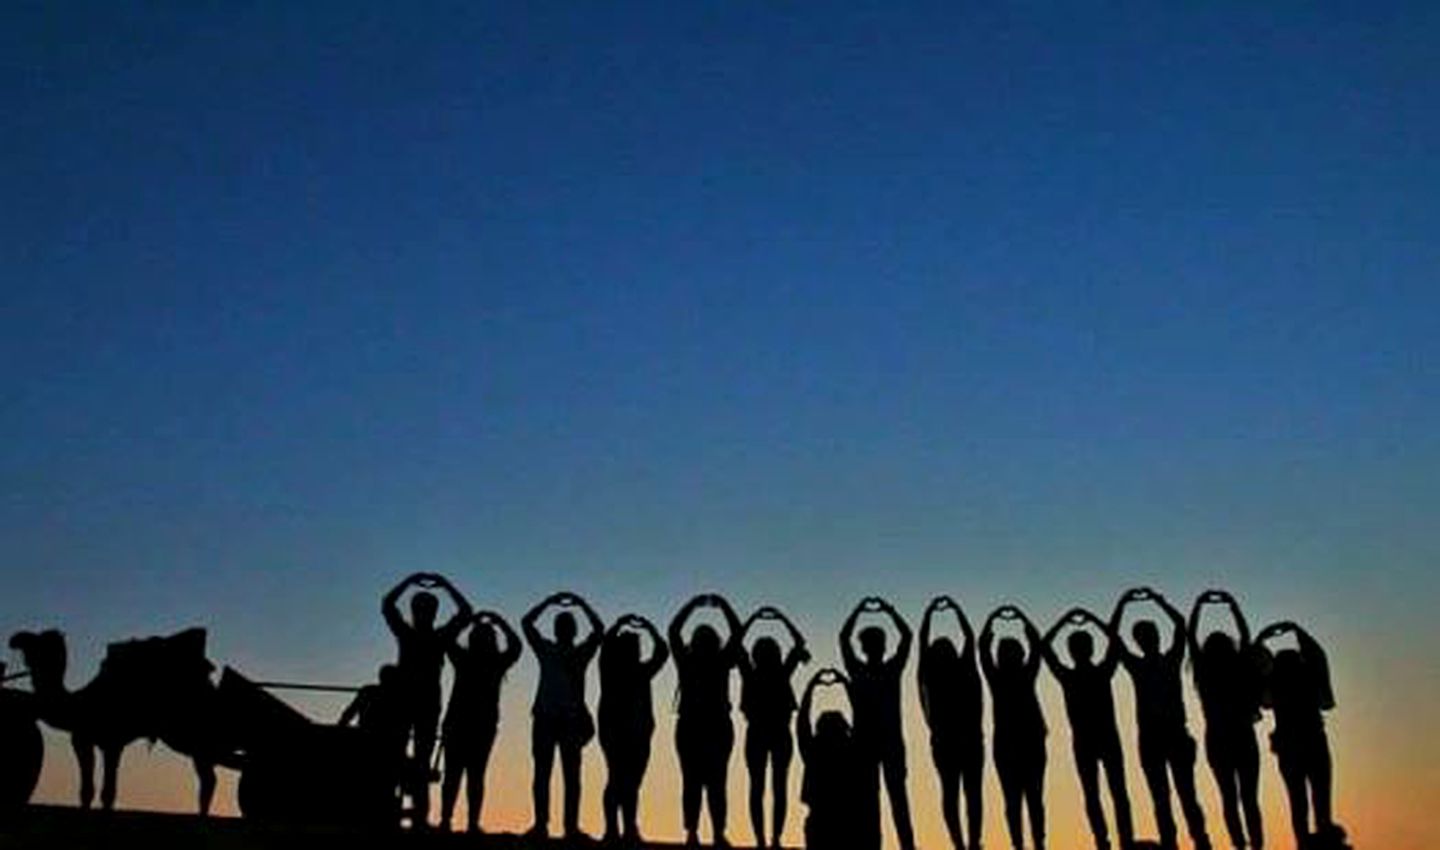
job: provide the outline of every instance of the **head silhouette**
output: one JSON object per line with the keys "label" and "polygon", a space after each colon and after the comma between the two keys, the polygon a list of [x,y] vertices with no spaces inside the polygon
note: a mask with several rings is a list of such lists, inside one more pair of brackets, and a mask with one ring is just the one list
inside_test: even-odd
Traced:
{"label": "head silhouette", "polygon": [[386,664],[379,667],[378,678],[379,683],[383,689],[392,689],[400,685],[399,668],[393,664]]}
{"label": "head silhouette", "polygon": [[719,635],[715,628],[707,624],[699,624],[691,635],[690,648],[692,653],[696,656],[702,658],[710,658],[718,656],[721,648]]}
{"label": "head silhouette", "polygon": [[1238,649],[1231,636],[1220,631],[1210,632],[1203,643],[1201,649],[1202,654],[1207,660],[1216,661],[1225,661],[1235,658],[1238,654]]}
{"label": "head silhouette", "polygon": [[63,682],[67,666],[67,655],[64,634],[54,628],[37,633],[21,631],[13,636],[8,645],[22,655],[33,685],[43,687],[58,685]]}
{"label": "head silhouette", "polygon": [[781,665],[782,661],[779,643],[772,637],[766,636],[758,639],[753,646],[752,655],[755,667],[761,669],[776,669]]}
{"label": "head silhouette", "polygon": [[418,628],[427,629],[433,626],[438,612],[439,603],[435,595],[426,591],[419,591],[414,594],[411,601],[412,622]]}
{"label": "head silhouette", "polygon": [[641,654],[641,644],[639,635],[632,631],[619,631],[613,637],[607,650],[611,655],[612,660],[617,661],[627,666],[639,666]]}
{"label": "head silhouette", "polygon": [[1087,631],[1082,629],[1076,629],[1071,632],[1067,639],[1067,646],[1073,663],[1078,667],[1091,665],[1095,649],[1093,636]]}
{"label": "head silhouette", "polygon": [[959,654],[954,642],[948,637],[941,637],[936,639],[925,649],[927,662],[931,664],[950,665],[958,662]]}
{"label": "head silhouette", "polygon": [[1142,654],[1148,656],[1157,654],[1160,649],[1160,635],[1158,627],[1152,620],[1143,619],[1136,622],[1132,629],[1132,635]]}
{"label": "head silhouette", "polygon": [[486,658],[496,656],[499,651],[498,638],[494,626],[488,623],[477,623],[470,631],[468,650],[474,656]]}
{"label": "head silhouette", "polygon": [[862,653],[868,663],[875,664],[884,660],[886,649],[886,634],[883,628],[876,626],[868,626],[859,632],[858,639]]}
{"label": "head silhouette", "polygon": [[574,615],[567,611],[559,611],[554,618],[553,628],[556,642],[567,647],[573,644],[577,635],[578,628]]}
{"label": "head silhouette", "polygon": [[996,648],[996,657],[997,665],[1000,669],[1010,671],[1017,670],[1023,666],[1025,659],[1025,648],[1019,640],[1013,637],[1006,637],[1000,640]]}

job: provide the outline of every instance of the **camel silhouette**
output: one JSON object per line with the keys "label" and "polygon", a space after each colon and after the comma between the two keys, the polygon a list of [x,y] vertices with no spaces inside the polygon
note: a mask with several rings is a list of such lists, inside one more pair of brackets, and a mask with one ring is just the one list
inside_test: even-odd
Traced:
{"label": "camel silhouette", "polygon": [[10,647],[20,653],[31,676],[36,717],[56,729],[69,732],[80,771],[80,806],[88,809],[94,797],[95,751],[103,758],[100,803],[107,811],[115,806],[118,769],[125,746],[141,738],[161,741],[173,750],[192,759],[198,780],[199,812],[208,815],[215,788],[215,765],[236,766],[218,744],[208,721],[214,714],[216,689],[209,676],[214,667],[205,657],[205,630],[193,628],[168,636],[112,643],[94,679],[74,691],[66,688],[67,646],[61,631],[19,632],[10,639]]}

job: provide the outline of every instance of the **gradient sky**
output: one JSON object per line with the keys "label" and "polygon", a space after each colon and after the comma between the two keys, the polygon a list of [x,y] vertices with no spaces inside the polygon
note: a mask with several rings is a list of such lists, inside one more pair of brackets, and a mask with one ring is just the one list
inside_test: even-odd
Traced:
{"label": "gradient sky", "polygon": [[[1436,738],[1440,468],[1440,50],[1440,12],[1434,4],[897,4],[215,3],[9,3],[0,30],[0,627],[62,626],[72,638],[72,682],[92,673],[107,640],[207,623],[212,657],[257,677],[361,682],[393,652],[376,601],[405,572],[445,571],[479,604],[518,616],[537,597],[564,586],[588,595],[607,618],[634,609],[663,619],[691,592],[725,588],[742,608],[772,602],[794,612],[827,662],[839,622],[857,597],[882,590],[914,616],[933,592],[956,594],[975,616],[1009,599],[1047,620],[1074,602],[1107,608],[1124,585],[1150,581],[1184,602],[1213,583],[1235,588],[1257,621],[1294,617],[1330,646],[1340,706],[1333,718],[1340,814],[1362,846],[1420,850],[1440,787]],[[525,710],[535,676],[528,658],[511,678],[486,822],[516,829],[529,821]],[[121,805],[188,809],[192,782],[176,756],[131,749]],[[652,835],[679,834],[666,674],[656,687],[661,724],[645,801]],[[1048,681],[1053,832],[1083,830],[1063,715]],[[925,845],[944,842],[921,728],[911,725],[911,781]],[[40,798],[72,800],[74,764],[52,746]],[[1277,776],[1267,755],[1264,783],[1272,841],[1287,846]],[[585,824],[599,828],[600,755],[590,751]],[[987,841],[1004,843],[992,771]],[[748,838],[741,805],[732,805],[732,836]],[[1222,828],[1202,761],[1213,836]]]}

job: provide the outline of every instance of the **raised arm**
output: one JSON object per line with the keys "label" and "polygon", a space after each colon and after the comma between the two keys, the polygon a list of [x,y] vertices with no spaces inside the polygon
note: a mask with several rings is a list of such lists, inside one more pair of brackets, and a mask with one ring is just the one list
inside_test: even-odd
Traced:
{"label": "raised arm", "polygon": [[1097,666],[1103,669],[1112,671],[1120,662],[1120,652],[1122,645],[1117,633],[1113,630],[1110,624],[1088,609],[1078,609],[1087,621],[1091,623],[1100,631],[1106,642],[1105,650]]}
{"label": "raised arm", "polygon": [[521,624],[522,631],[531,648],[537,652],[550,647],[552,642],[539,631],[538,620],[545,610],[559,601],[566,594],[562,592],[552,594],[539,602],[522,617]]}
{"label": "raised arm", "polygon": [[520,638],[505,618],[496,611],[482,611],[475,615],[478,621],[490,624],[500,632],[505,644],[499,656],[500,669],[505,670],[512,666],[518,661],[522,650]]}
{"label": "raised arm", "polygon": [[978,651],[980,664],[987,679],[992,679],[996,671],[996,665],[993,657],[994,631],[994,626],[1002,609],[996,609],[990,613],[984,623],[978,639]]}
{"label": "raised arm", "polygon": [[976,643],[975,634],[968,618],[958,602],[951,600],[951,607],[954,612],[966,644],[961,653],[962,657],[967,654],[973,655],[976,650]]}
{"label": "raised arm", "polygon": [[804,691],[798,710],[796,721],[796,728],[797,744],[803,756],[809,749],[813,740],[813,732],[811,716],[813,704],[813,695],[819,681],[820,672],[811,678]]}
{"label": "raised arm", "polygon": [[1057,679],[1071,672],[1063,663],[1054,647],[1054,642],[1062,630],[1068,625],[1073,624],[1073,616],[1079,609],[1073,608],[1061,615],[1043,636],[1036,647]]}
{"label": "raised arm", "polygon": [[668,660],[670,653],[665,640],[653,623],[644,617],[632,614],[629,618],[630,622],[637,627],[643,629],[651,638],[653,645],[653,650],[650,658],[642,665],[647,676],[652,677],[662,669]]}
{"label": "raised arm", "polygon": [[1301,654],[1315,679],[1314,683],[1320,707],[1323,711],[1335,708],[1335,700],[1329,670],[1327,655],[1318,642],[1304,629],[1292,623],[1291,626],[1297,640]]}
{"label": "raised arm", "polygon": [[1223,596],[1223,600],[1230,612],[1237,628],[1239,640],[1239,646],[1242,651],[1249,647],[1251,639],[1248,623],[1237,601],[1233,595],[1224,591],[1215,591]]}
{"label": "raised arm", "polygon": [[1177,661],[1183,657],[1189,640],[1186,620],[1180,611],[1162,594],[1154,590],[1151,595],[1154,602],[1163,611],[1170,621],[1173,631],[1171,643],[1164,656],[1173,661]]}
{"label": "raised arm", "polygon": [[1039,630],[1024,612],[1016,608],[1017,617],[1021,620],[1026,638],[1029,645],[1029,651],[1025,660],[1025,669],[1032,677],[1038,673],[1043,654],[1042,648],[1043,640]]}
{"label": "raised arm", "polygon": [[1187,638],[1190,648],[1192,660],[1198,665],[1203,657],[1201,653],[1199,644],[1200,624],[1203,609],[1206,604],[1214,601],[1213,595],[1215,591],[1207,591],[1197,596],[1193,604],[1188,622]]}
{"label": "raised arm", "polygon": [[457,610],[439,631],[446,633],[456,636],[471,621],[474,612],[471,604],[449,579],[439,574],[430,574],[432,586],[442,590],[448,595]]}
{"label": "raised arm", "polygon": [[589,630],[587,634],[577,647],[583,657],[588,657],[598,650],[605,635],[605,626],[601,618],[588,601],[576,594],[568,594],[566,598],[568,603],[582,612],[587,620]]}
{"label": "raised arm", "polygon": [[725,621],[729,633],[722,652],[732,665],[741,663],[742,658],[746,655],[744,645],[744,627],[733,607],[726,598],[718,594],[711,594],[710,603],[720,611]]}
{"label": "raised arm", "polygon": [[942,597],[935,597],[927,606],[922,616],[919,633],[919,640],[922,651],[921,655],[923,662],[924,651],[931,644],[932,621],[936,613],[944,604]]}
{"label": "raised arm", "polygon": [[424,574],[416,573],[405,578],[386,593],[382,600],[381,607],[382,615],[387,625],[396,636],[410,632],[410,625],[399,611],[398,604],[400,599],[409,588],[421,580]]}
{"label": "raised arm", "polygon": [[840,649],[842,661],[845,667],[852,670],[861,663],[855,651],[853,643],[855,628],[859,617],[866,604],[871,598],[867,597],[854,608],[842,626],[839,637]]}
{"label": "raised arm", "polygon": [[777,609],[773,609],[778,620],[784,627],[791,640],[791,646],[786,655],[784,663],[788,673],[793,673],[801,665],[807,663],[812,659],[804,636],[789,617]]}
{"label": "raised arm", "polygon": [[[1118,638],[1122,635],[1122,631],[1125,612],[1130,604],[1144,597],[1146,591],[1141,588],[1132,588],[1124,592],[1117,601],[1109,622],[1109,632]],[[1131,661],[1138,657],[1123,639],[1118,639],[1116,648],[1122,661]]]}
{"label": "raised arm", "polygon": [[684,604],[672,619],[669,625],[667,634],[670,651],[676,659],[677,663],[683,662],[688,656],[689,648],[684,641],[684,628],[695,611],[706,602],[707,595],[701,594],[693,597]]}
{"label": "raised arm", "polygon": [[914,635],[912,629],[892,604],[885,600],[881,600],[882,609],[890,618],[898,634],[897,647],[889,665],[898,668],[904,668],[912,647]]}

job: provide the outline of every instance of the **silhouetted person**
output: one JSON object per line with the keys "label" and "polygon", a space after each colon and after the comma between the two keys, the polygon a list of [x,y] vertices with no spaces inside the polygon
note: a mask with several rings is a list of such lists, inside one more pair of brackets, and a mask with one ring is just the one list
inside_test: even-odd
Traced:
{"label": "silhouetted person", "polygon": [[442,728],[445,768],[442,786],[441,828],[449,831],[461,780],[465,778],[467,803],[466,831],[478,832],[483,801],[486,769],[498,728],[501,687],[505,676],[521,655],[520,639],[501,615],[491,611],[481,611],[472,616],[467,645],[453,643],[447,650],[454,673],[451,693]]}
{"label": "silhouetted person", "polygon": [[[749,777],[749,811],[757,848],[765,848],[764,803],[767,764],[771,775],[772,819],[771,846],[779,848],[787,815],[788,773],[793,751],[791,720],[797,705],[791,681],[794,672],[810,658],[804,639],[791,620],[776,608],[767,606],[757,610],[746,622],[741,631],[742,650],[738,656],[742,682],[741,709],[747,721],[744,751]],[[782,655],[780,643],[773,637],[761,636],[748,654],[743,649],[744,637],[755,624],[764,620],[779,622],[785,627],[790,639],[790,649]]]}
{"label": "silhouetted person", "polygon": [[812,677],[802,696],[796,725],[799,750],[804,763],[801,798],[808,808],[804,829],[806,850],[880,850],[877,775],[868,755],[863,753],[844,714],[837,710],[824,711],[812,724],[811,716],[815,689],[822,685],[844,687],[849,697],[849,684],[843,674],[832,668],[824,668]]}
{"label": "silhouetted person", "polygon": [[[441,675],[446,650],[472,614],[471,605],[447,578],[433,573],[415,573],[396,585],[382,600],[382,615],[398,643],[398,672],[407,707],[406,712],[413,740],[412,764],[405,772],[409,781],[405,785],[413,806],[412,827],[423,828],[428,824],[429,798],[429,772],[441,711]],[[446,591],[457,611],[442,627],[435,626],[439,602],[429,588]],[[397,607],[401,596],[412,587],[421,589],[411,597],[411,619],[407,622]]]}
{"label": "silhouetted person", "polygon": [[[958,850],[967,847],[966,833],[962,831],[959,800],[962,781],[964,787],[969,849],[978,850],[982,836],[984,751],[983,722],[983,691],[976,656],[976,643],[972,627],[959,605],[950,596],[940,596],[931,601],[922,619],[917,674],[921,707],[930,731],[931,754],[940,781],[942,814],[953,845]],[[931,641],[932,622],[936,614],[947,610],[953,611],[963,636],[964,648],[959,650],[951,638],[943,636]]]}
{"label": "silhouetted person", "polygon": [[[1294,635],[1299,648],[1276,651],[1267,679],[1268,706],[1275,716],[1271,741],[1289,800],[1292,825],[1298,846],[1304,848],[1343,847],[1344,832],[1334,822],[1332,808],[1332,764],[1323,713],[1335,707],[1326,656],[1319,644],[1304,630],[1292,622],[1284,621],[1267,627],[1255,637],[1258,644],[1286,634]],[[1313,836],[1310,830],[1310,816],[1313,807]]]}
{"label": "silhouetted person", "polygon": [[384,796],[394,807],[388,822],[398,826],[400,819],[400,789],[406,773],[407,756],[406,752],[411,722],[405,684],[396,665],[386,664],[379,667],[377,683],[362,686],[351,701],[343,710],[337,722],[339,726],[356,725],[364,734],[368,743],[368,752],[373,753],[378,761],[376,772],[386,789]]}
{"label": "silhouetted person", "polygon": [[[854,736],[862,751],[883,777],[901,850],[914,850],[914,838],[908,799],[906,757],[900,710],[902,678],[913,638],[910,628],[890,603],[877,597],[867,597],[856,606],[842,627],[840,635],[841,654],[849,680],[854,709]],[[894,655],[886,658],[886,630],[877,626],[867,626],[859,632],[860,654],[856,653],[856,625],[861,613],[885,613],[899,634]]]}
{"label": "silhouetted person", "polygon": [[[607,633],[599,656],[600,694],[598,713],[599,742],[607,764],[607,779],[603,799],[606,839],[612,841],[623,837],[633,845],[642,841],[638,828],[638,803],[640,790],[650,757],[654,720],[652,701],[652,680],[669,658],[668,646],[652,623],[640,615],[628,614],[616,620]],[[648,658],[643,656],[642,633],[650,637],[652,648]]]}
{"label": "silhouetted person", "polygon": [[[1116,722],[1112,685],[1112,680],[1119,662],[1118,642],[1106,623],[1087,610],[1076,607],[1064,614],[1045,635],[1039,646],[1052,672],[1062,687],[1071,733],[1073,755],[1083,794],[1087,816],[1097,849],[1106,850],[1110,847],[1109,833],[1099,788],[1099,771],[1103,767],[1111,798],[1120,847],[1128,850],[1134,843],[1132,819],[1125,778],[1123,752]],[[1066,641],[1071,663],[1066,665],[1054,648],[1054,642],[1062,630],[1071,629]],[[1099,661],[1095,661],[1094,640],[1086,626],[1095,626],[1106,638],[1106,649]]]}
{"label": "silhouetted person", "polygon": [[[1200,850],[1208,850],[1210,845],[1194,783],[1195,741],[1188,732],[1183,697],[1182,668],[1188,629],[1182,614],[1159,593],[1149,588],[1135,588],[1122,595],[1112,616],[1111,631],[1118,638],[1114,642],[1134,685],[1140,761],[1152,799],[1161,846],[1171,848],[1177,847],[1177,831],[1170,798],[1170,786],[1172,777],[1192,843]],[[1141,652],[1135,654],[1119,636],[1125,610],[1132,602],[1152,601],[1169,617],[1173,633],[1169,647],[1162,649],[1160,630],[1154,621],[1140,618],[1133,626],[1132,635]]]}
{"label": "silhouetted person", "polygon": [[[535,821],[530,832],[534,836],[548,836],[550,808],[550,780],[556,750],[560,757],[564,790],[563,827],[566,838],[579,837],[579,811],[581,799],[581,769],[583,748],[595,734],[595,726],[586,703],[586,671],[602,642],[605,627],[592,607],[579,596],[567,591],[551,595],[531,609],[522,620],[522,630],[540,666],[540,674],[532,710],[532,756],[534,760],[532,795]],[[544,636],[536,625],[540,617],[551,606],[561,608],[553,617],[553,639]],[[583,640],[577,642],[578,623],[570,609],[578,609],[587,618],[588,632]]]}
{"label": "silhouetted person", "polygon": [[[1258,800],[1259,754],[1254,725],[1260,718],[1261,682],[1247,623],[1235,599],[1223,590],[1209,590],[1199,596],[1193,606],[1189,626],[1193,675],[1205,718],[1205,751],[1220,794],[1225,821],[1234,849],[1263,847],[1262,818]],[[1238,633],[1237,638],[1216,630],[1200,641],[1201,611],[1207,603],[1227,607]]]}
{"label": "silhouetted person", "polygon": [[[741,625],[731,605],[722,597],[714,593],[698,595],[687,602],[670,623],[668,634],[679,681],[679,701],[675,735],[682,776],[682,809],[687,845],[698,845],[698,828],[702,802],[708,802],[714,845],[729,846],[725,836],[726,814],[726,775],[734,738],[729,696],[731,672],[743,652]],[[688,643],[682,631],[690,618],[702,605],[716,608],[724,616],[729,634],[723,642],[714,627],[702,623],[696,627]]]}
{"label": "silhouetted person", "polygon": [[[979,639],[980,662],[992,694],[994,759],[1004,798],[1006,821],[1013,848],[1020,850],[1024,847],[1024,815],[1028,809],[1033,844],[1036,850],[1043,850],[1045,843],[1044,781],[1047,757],[1046,744],[1047,729],[1036,689],[1041,656],[1041,636],[1031,621],[1014,605],[1004,605],[987,617]],[[1016,637],[1004,637],[996,644],[994,626],[1001,619],[1018,621],[1022,624],[1029,649]]]}

